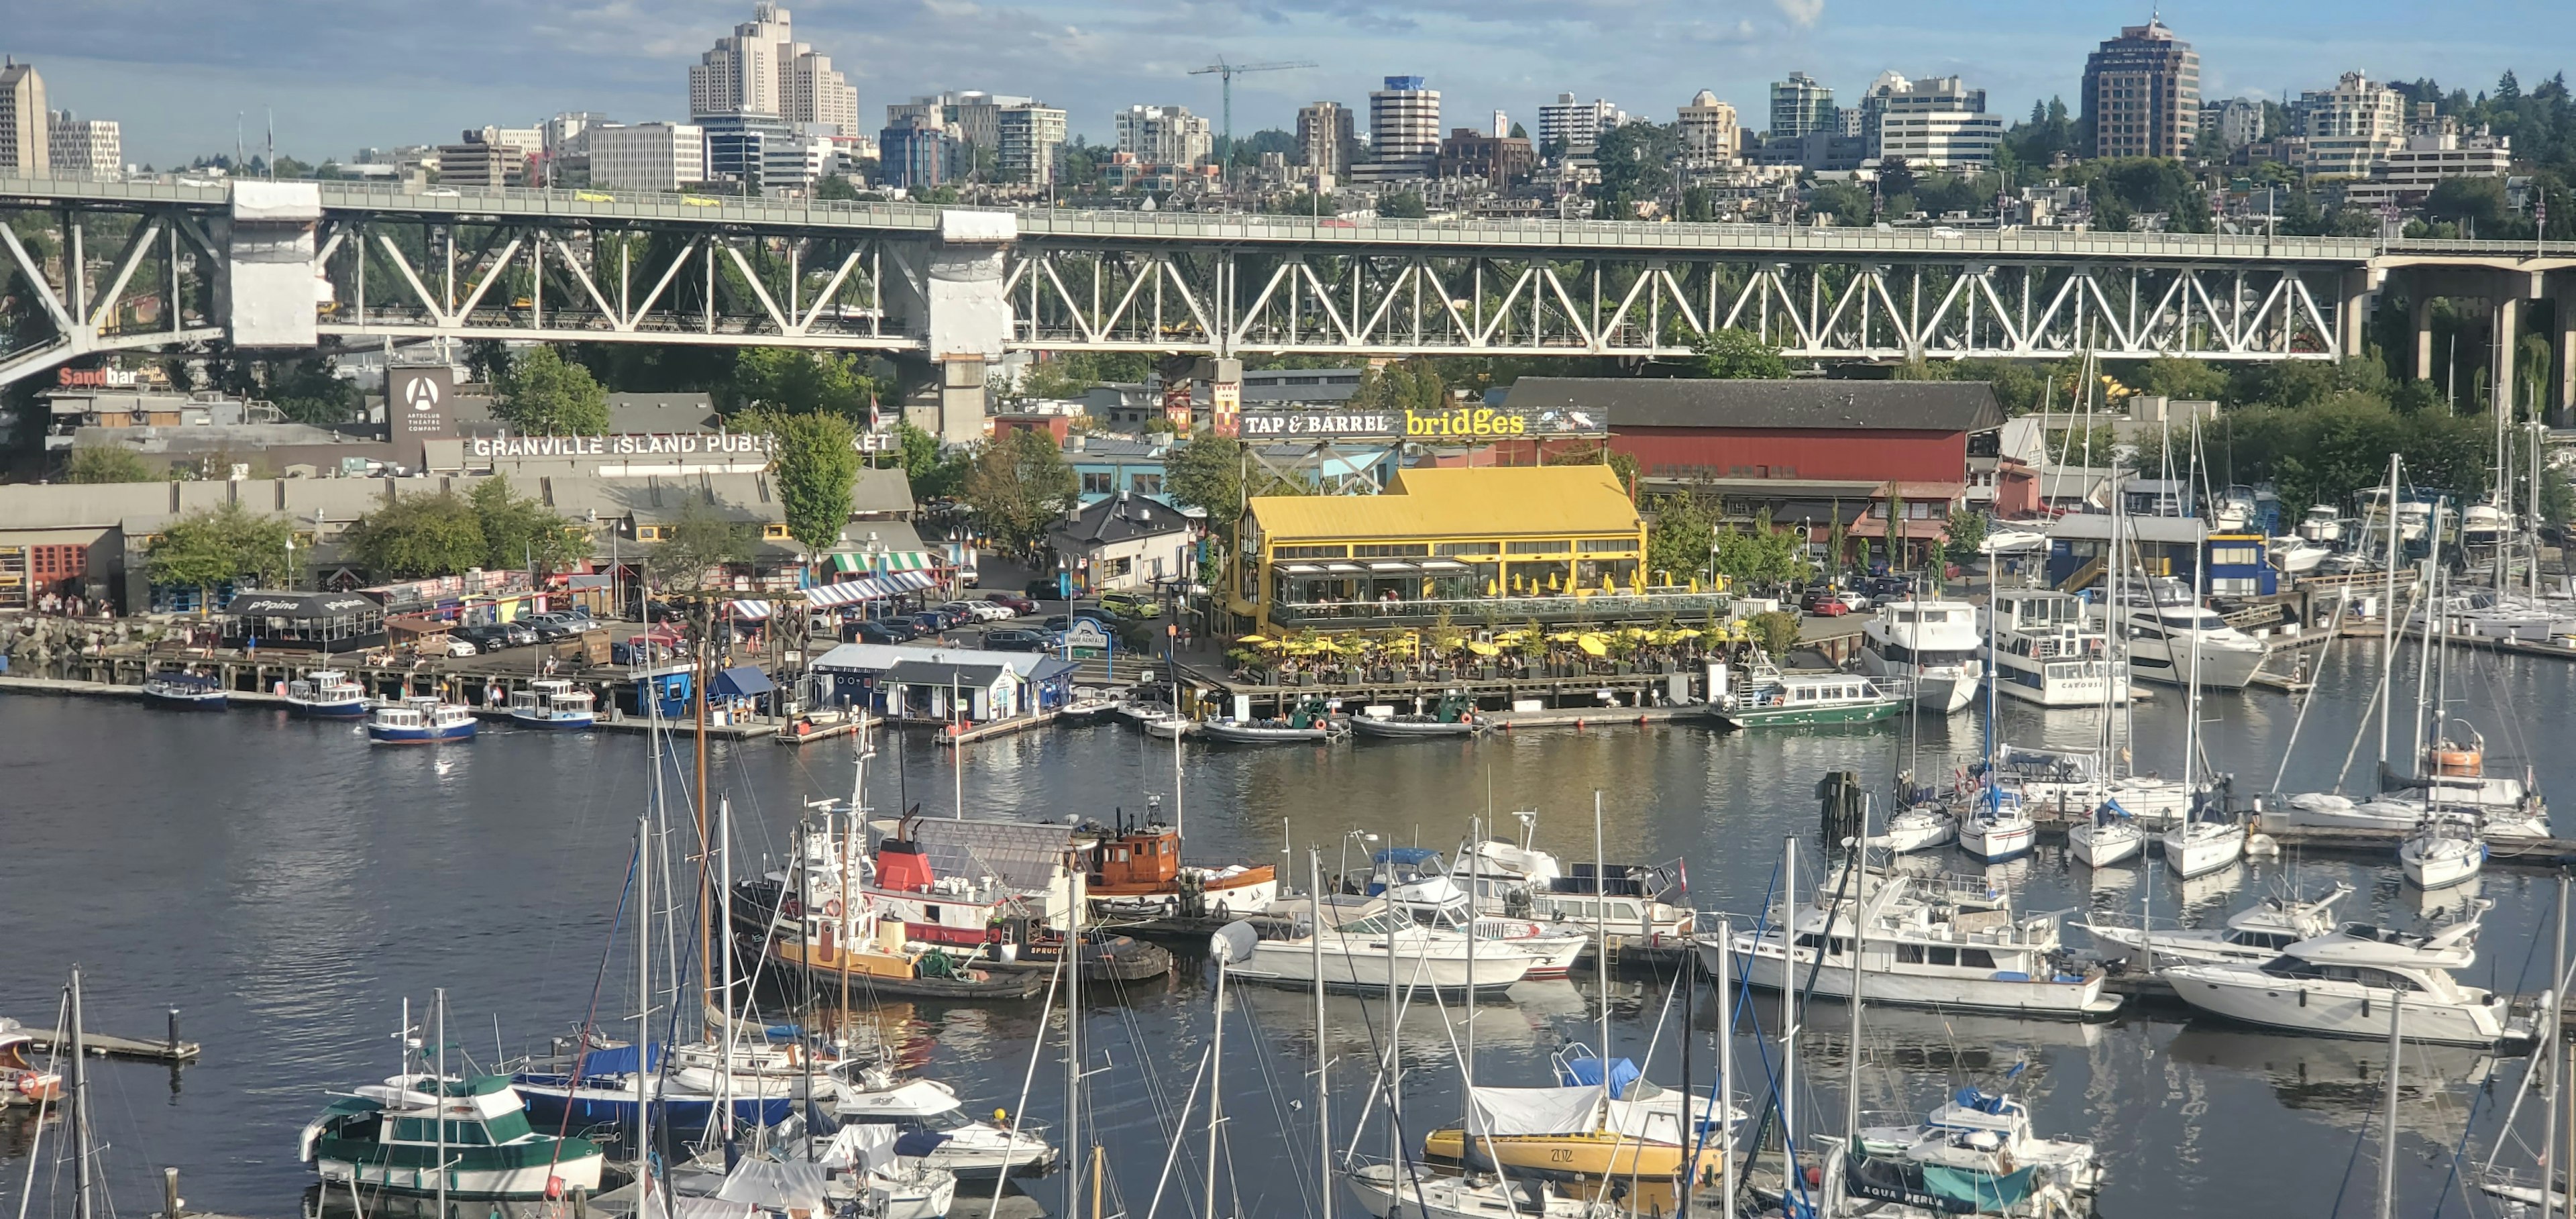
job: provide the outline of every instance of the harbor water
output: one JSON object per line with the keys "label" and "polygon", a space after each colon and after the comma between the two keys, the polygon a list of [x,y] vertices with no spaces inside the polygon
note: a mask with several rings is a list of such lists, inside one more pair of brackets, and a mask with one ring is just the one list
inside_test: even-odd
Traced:
{"label": "harbor water", "polygon": [[[652,771],[642,736],[499,731],[444,749],[371,749],[358,728],[262,711],[178,716],[109,700],[0,697],[0,1014],[50,1025],[67,969],[81,966],[93,1028],[157,1039],[172,1007],[204,1058],[184,1070],[102,1063],[91,1089],[107,1178],[122,1214],[157,1210],[161,1167],[180,1167],[189,1208],[262,1218],[295,1214],[311,1178],[294,1154],[297,1130],[329,1096],[394,1072],[402,1006],[446,989],[450,1051],[483,1063],[540,1050],[593,1014],[621,1037],[632,1019],[631,954],[608,939]],[[1693,905],[1750,918],[1771,891],[1783,837],[1798,836],[1816,884],[1817,780],[1848,768],[1879,791],[1900,764],[1943,776],[1982,753],[1978,714],[1921,726],[1734,734],[1675,724],[1518,732],[1489,738],[1262,748],[1187,747],[1178,797],[1190,858],[1290,864],[1301,887],[1311,846],[1337,871],[1350,831],[1451,851],[1475,815],[1535,810],[1537,844],[1572,862],[1593,856],[1593,792],[1602,792],[1604,852],[1615,861],[1682,861]],[[1929,1110],[1957,1087],[2015,1079],[2043,1134],[2096,1141],[2108,1168],[2102,1215],[2322,1214],[2374,1200],[2385,1044],[2292,1037],[2144,1012],[2096,1026],[1870,1009],[1861,1035],[1863,1110]],[[966,815],[1059,820],[1173,806],[1173,745],[1117,726],[1049,730],[975,744],[957,764],[924,738],[883,742],[867,795],[879,814]],[[1086,993],[1090,1129],[1107,1148],[1109,1207],[1144,1216],[1209,1034],[1210,966],[1189,950],[1175,976]],[[1315,1213],[1312,1001],[1295,992],[1244,987],[1226,1034],[1223,1204],[1247,1219]],[[2031,911],[2103,910],[2207,924],[2266,894],[2352,882],[2342,915],[2411,928],[2473,896],[2408,890],[2391,857],[2289,855],[2180,884],[2151,866],[2089,872],[2046,843],[2035,856],[1993,870]],[[1031,1073],[1040,1004],[983,1008],[888,1000],[862,1015],[909,1069],[953,1085],[976,1114],[1008,1106],[1060,1131],[1064,1070],[1052,1047]],[[2489,1059],[2478,1051],[2408,1047],[2396,1175],[2407,1212],[2466,1211],[2452,1158],[2473,1118],[2472,1160],[2483,1158],[2518,1063],[2482,1092]],[[2530,757],[2546,792],[2576,794],[2576,751],[2564,747],[2576,672],[2562,662],[2476,656],[2455,660],[2451,711],[2484,731],[2491,756]],[[731,801],[741,873],[785,853],[804,802],[848,792],[851,750],[838,741],[792,751],[767,741],[713,745],[712,789]],[[1525,983],[1479,1007],[1474,1033],[1479,1082],[1536,1086],[1568,1043],[1594,1044],[1603,992],[1584,968],[1573,983]],[[2471,982],[2520,993],[2546,987],[2553,880],[2545,872],[2496,866],[2471,887],[2494,907]],[[2373,648],[2349,644],[2323,660],[2286,788],[2331,785],[2378,685]],[[2248,793],[2272,788],[2298,709],[2285,695],[2210,695],[2202,732],[2209,763]],[[1455,1018],[1424,1001],[1402,1022],[1404,1143],[1459,1118]],[[1669,1084],[1679,1077],[1678,1001],[1668,980],[1631,968],[1610,979],[1611,1046]],[[1336,1140],[1348,1145],[1387,1032],[1380,1003],[1330,1002]],[[35,1128],[23,1109],[0,1111],[0,1209],[14,1214],[32,1179],[36,1214],[68,1197],[51,1129],[31,1162]],[[1797,1120],[1838,1122],[1847,1042],[1842,1008],[1821,1007],[1809,1016]],[[2181,773],[2184,710],[2176,690],[2135,709],[2138,769]],[[2003,735],[2017,743],[2089,747],[2098,716],[2004,703]],[[1195,1116],[1163,1206],[1195,1214],[1204,1156]],[[1761,1090],[1764,1053],[1750,1035],[1738,1042],[1739,1090]],[[1024,1182],[1023,1213],[1060,1210],[1059,1177]],[[1705,1088],[1716,1018],[1703,998],[1694,1059]],[[2411,740],[2412,670],[2400,670],[2398,743]],[[2368,786],[2378,740],[2361,739],[2347,786]],[[1386,1154],[1382,1105],[1358,1139],[1362,1155]],[[1755,1004],[1766,1037],[1780,1026],[1776,996]]]}

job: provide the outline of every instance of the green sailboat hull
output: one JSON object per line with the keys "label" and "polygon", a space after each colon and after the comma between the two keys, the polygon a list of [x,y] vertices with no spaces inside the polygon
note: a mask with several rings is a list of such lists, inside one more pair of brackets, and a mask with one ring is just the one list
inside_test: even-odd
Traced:
{"label": "green sailboat hull", "polygon": [[1894,718],[1908,701],[1900,697],[1889,697],[1869,701],[1805,707],[1770,707],[1744,710],[1710,709],[1710,717],[1734,729],[1846,725],[1875,723]]}

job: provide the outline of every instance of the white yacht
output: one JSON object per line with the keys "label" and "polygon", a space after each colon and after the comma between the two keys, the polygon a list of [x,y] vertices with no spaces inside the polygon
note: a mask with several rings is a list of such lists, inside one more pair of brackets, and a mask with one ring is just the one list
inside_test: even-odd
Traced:
{"label": "white yacht", "polygon": [[592,727],[596,722],[595,695],[565,679],[545,678],[530,681],[525,689],[512,693],[509,700],[509,714],[514,723],[526,727],[552,729],[576,729]]}
{"label": "white yacht", "polygon": [[2243,690],[2250,682],[2267,654],[2263,643],[2227,624],[2215,611],[2188,602],[2151,607],[2123,605],[2129,674],[2139,679],[2180,686],[2190,684],[2195,663],[2203,689]]}
{"label": "white yacht", "polygon": [[2297,536],[2310,542],[2321,544],[2339,542],[2346,536],[2346,524],[2332,505],[2312,505],[2303,516],[2297,527]]}
{"label": "white yacht", "polygon": [[1862,625],[1862,670],[1873,677],[1901,677],[1913,680],[1917,706],[1941,714],[1951,714],[1968,706],[1976,697],[1984,666],[1980,658],[1983,642],[1978,632],[1975,607],[1966,601],[1906,599],[1883,604],[1877,616]]}
{"label": "white yacht", "polygon": [[1733,952],[1738,976],[1752,986],[1775,990],[1792,987],[1830,997],[1845,998],[1851,994],[1853,918],[1864,924],[1859,966],[1867,1003],[2081,1018],[2109,1015],[2122,999],[2103,993],[2104,974],[2098,966],[2080,966],[2065,956],[2056,915],[2014,916],[2008,894],[1974,877],[1920,878],[1902,874],[1870,873],[1862,878],[1862,897],[1835,899],[1830,891],[1796,911],[1793,948],[1776,922],[1764,929],[1739,931],[1726,945],[1703,939],[1698,948],[1711,971],[1724,964],[1718,953]]}
{"label": "white yacht", "polygon": [[1912,804],[1889,818],[1882,834],[1871,839],[1870,845],[1901,855],[1955,843],[1958,833],[1958,820],[1946,806],[1936,802],[1926,801]]}
{"label": "white yacht", "polygon": [[2515,521],[2496,502],[2495,496],[2491,492],[2488,497],[2464,509],[2460,515],[2458,542],[2463,548],[2492,549],[2515,531]]}
{"label": "white yacht", "polygon": [[2115,803],[2105,802],[2088,820],[2071,825],[2067,831],[2071,854],[2087,867],[2100,868],[2121,863],[2143,852],[2147,831]]}
{"label": "white yacht", "polygon": [[1986,653],[1988,676],[2003,694],[2048,707],[2099,707],[2108,693],[2126,695],[2125,682],[2114,692],[2107,688],[2116,679],[2108,654],[2106,633],[2087,619],[2081,599],[2070,593],[2040,590],[2000,592],[1978,612],[1977,634],[1989,642]]}
{"label": "white yacht", "polygon": [[927,1079],[899,1080],[886,1065],[846,1062],[833,1065],[830,1075],[838,1093],[832,1114],[844,1124],[888,1124],[930,1146],[916,1154],[924,1167],[943,1170],[962,1178],[992,1179],[1002,1175],[1043,1172],[1053,1166],[1059,1153],[1024,1122],[1016,1132],[1007,1124],[968,1117],[954,1091],[945,1084]]}
{"label": "white yacht", "polygon": [[2144,962],[2150,953],[2155,962],[2260,964],[2276,957],[2290,945],[2333,932],[2332,908],[2354,891],[2349,884],[2338,882],[2328,893],[2314,899],[2271,897],[2229,917],[2222,929],[2150,930],[2109,923],[2097,918],[2078,924],[2099,942],[2126,950],[2132,960]]}
{"label": "white yacht", "polygon": [[2314,572],[2335,552],[2327,546],[2296,535],[2280,535],[2268,539],[2265,543],[2269,561],[2276,570],[2283,574],[2295,576],[2307,575]]}
{"label": "white yacht", "polygon": [[2425,817],[2399,847],[2399,861],[2408,881],[2420,889],[2435,890],[2466,882],[2481,872],[2490,852],[2474,815],[2439,810]]}
{"label": "white yacht", "polygon": [[1585,932],[1561,922],[1543,923],[1532,919],[1479,913],[1462,885],[1447,871],[1438,852],[1422,848],[1389,848],[1375,853],[1370,892],[1420,926],[1462,935],[1474,934],[1479,942],[1479,951],[1525,955],[1534,958],[1526,977],[1533,980],[1567,978],[1576,959],[1589,949],[1590,938]]}
{"label": "white yacht", "polygon": [[1289,931],[1267,933],[1255,945],[1251,958],[1229,970],[1235,976],[1301,988],[1313,986],[1320,967],[1325,988],[1336,992],[1380,995],[1429,991],[1443,996],[1468,997],[1473,992],[1500,991],[1524,979],[1540,960],[1536,955],[1504,952],[1480,941],[1471,956],[1465,936],[1415,925],[1410,919],[1381,905],[1375,913],[1342,921],[1331,905],[1324,906],[1319,946],[1313,907],[1309,904]]}
{"label": "white yacht", "polygon": [[2476,963],[2476,917],[2428,935],[2407,934],[2356,923],[2288,947],[2280,956],[2262,964],[2187,962],[2160,971],[2183,1001],[2202,1011],[2256,1025],[2335,1036],[2385,1038],[2390,1032],[2390,1002],[2403,1000],[2402,1034],[2410,1041],[2484,1046],[2530,1038],[2529,1023],[2514,1019],[2506,996],[2460,983],[2452,974]]}
{"label": "white yacht", "polygon": [[1536,814],[1523,813],[1523,842],[1493,839],[1467,844],[1450,867],[1451,880],[1470,892],[1480,912],[1564,925],[1596,938],[1604,930],[1614,947],[1667,945],[1689,939],[1697,918],[1691,906],[1675,900],[1682,893],[1678,875],[1660,865],[1607,864],[1607,883],[1596,883],[1594,863],[1577,863],[1569,876],[1553,854],[1533,848],[1528,840]]}

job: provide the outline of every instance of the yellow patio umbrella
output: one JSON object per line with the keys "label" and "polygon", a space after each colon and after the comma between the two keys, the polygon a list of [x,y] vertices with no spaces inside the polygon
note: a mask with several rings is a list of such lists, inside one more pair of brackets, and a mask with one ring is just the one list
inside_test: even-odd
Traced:
{"label": "yellow patio umbrella", "polygon": [[1700,638],[1703,633],[1695,628],[1680,628],[1671,633],[1675,638],[1684,640]]}
{"label": "yellow patio umbrella", "polygon": [[1601,580],[1601,591],[1607,593],[1615,593],[1617,588],[1611,573],[1603,572]]}
{"label": "yellow patio umbrella", "polygon": [[1490,657],[1498,655],[1502,649],[1494,644],[1480,641],[1470,641],[1465,644],[1467,649],[1476,655]]}
{"label": "yellow patio umbrella", "polygon": [[1497,580],[1489,577],[1485,583],[1485,596],[1490,597],[1498,596],[1499,591]]}
{"label": "yellow patio umbrella", "polygon": [[1624,629],[1622,633],[1627,637],[1633,639],[1642,639],[1649,638],[1651,633],[1644,628],[1630,627]]}
{"label": "yellow patio umbrella", "polygon": [[1551,642],[1574,642],[1579,638],[1576,632],[1565,631],[1551,634],[1545,637]]}
{"label": "yellow patio umbrella", "polygon": [[1607,649],[1601,637],[1593,634],[1586,634],[1579,637],[1576,641],[1578,648],[1588,656],[1601,657],[1607,655]]}
{"label": "yellow patio umbrella", "polygon": [[1250,644],[1258,644],[1270,642],[1267,636],[1259,634],[1249,634],[1239,638],[1236,642]]}

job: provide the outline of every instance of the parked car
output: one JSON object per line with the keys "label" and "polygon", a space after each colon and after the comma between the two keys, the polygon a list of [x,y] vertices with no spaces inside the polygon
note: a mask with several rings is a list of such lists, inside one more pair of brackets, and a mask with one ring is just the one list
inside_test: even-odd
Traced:
{"label": "parked car", "polygon": [[889,645],[904,642],[913,637],[907,626],[904,634],[899,637],[885,624],[878,621],[864,620],[850,624],[847,628],[845,638],[851,642]]}
{"label": "parked car", "polygon": [[1040,625],[1043,629],[1053,632],[1061,632],[1069,629],[1075,620],[1088,619],[1100,623],[1114,634],[1118,625],[1118,619],[1114,614],[1091,607],[1078,607],[1069,614],[1048,616]]}
{"label": "parked car", "polygon": [[550,642],[578,635],[590,625],[583,620],[559,613],[546,613],[519,619],[518,623],[533,631],[539,642]]}
{"label": "parked car", "polygon": [[685,616],[684,610],[661,601],[655,600],[646,602],[645,609],[645,620],[649,623],[658,623],[683,620]]}
{"label": "parked car", "polygon": [[1148,597],[1126,592],[1105,592],[1097,599],[1102,608],[1130,618],[1153,618],[1161,612],[1160,603]]}
{"label": "parked car", "polygon": [[1868,609],[1874,604],[1872,597],[1861,591],[1846,589],[1837,591],[1837,595],[1847,609],[1852,612],[1860,612]]}
{"label": "parked car", "polygon": [[449,635],[450,642],[461,641],[471,646],[475,650],[464,654],[499,651],[522,641],[512,640],[510,628],[501,624],[480,624],[454,628]]}
{"label": "parked car", "polygon": [[918,638],[921,632],[916,624],[908,617],[896,617],[889,616],[866,619],[865,625],[872,625],[893,636],[893,642],[908,642]]}
{"label": "parked car", "polygon": [[1038,652],[1049,650],[1055,646],[1052,636],[1041,631],[1014,628],[989,631],[983,639],[983,650],[997,651]]}
{"label": "parked car", "polygon": [[997,621],[1015,616],[1015,612],[1007,607],[988,600],[962,600],[947,603],[941,606],[941,610],[951,610],[964,614],[969,621]]}
{"label": "parked car", "polygon": [[1841,616],[1851,612],[1850,607],[1843,599],[1842,594],[1830,589],[1817,589],[1806,592],[1800,604],[1801,611],[1818,616]]}
{"label": "parked car", "polygon": [[986,593],[985,600],[1004,607],[1016,614],[1024,615],[1036,613],[1039,608],[1037,602],[1028,597],[1013,593],[996,591]]}
{"label": "parked car", "polygon": [[916,633],[916,637],[925,636],[936,636],[944,633],[954,625],[936,611],[923,611],[912,615],[909,621]]}
{"label": "parked car", "polygon": [[451,633],[443,638],[444,653],[450,657],[464,657],[477,655],[480,650],[477,644],[468,639],[460,638]]}
{"label": "parked car", "polygon": [[1902,599],[1915,593],[1917,583],[1916,578],[1896,575],[1880,575],[1870,578],[1861,588],[1876,601]]}

